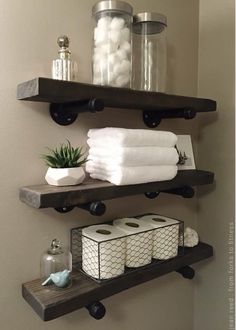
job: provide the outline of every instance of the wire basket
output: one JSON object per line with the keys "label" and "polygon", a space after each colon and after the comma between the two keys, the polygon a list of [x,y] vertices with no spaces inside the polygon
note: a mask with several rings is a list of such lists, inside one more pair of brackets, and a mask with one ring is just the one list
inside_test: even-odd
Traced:
{"label": "wire basket", "polygon": [[[89,276],[98,282],[107,281],[119,276],[123,276],[130,272],[134,272],[142,268],[148,267],[152,264],[161,263],[164,261],[183,254],[185,248],[178,246],[180,241],[183,246],[184,236],[184,225],[183,221],[175,219],[175,224],[165,225],[159,228],[155,228],[139,232],[138,234],[125,235],[114,239],[107,239],[101,242],[98,242],[82,234],[83,227],[79,227],[71,229],[71,247],[73,267]],[[150,213],[133,217],[139,219],[145,216],[154,216],[160,218],[160,215]]]}

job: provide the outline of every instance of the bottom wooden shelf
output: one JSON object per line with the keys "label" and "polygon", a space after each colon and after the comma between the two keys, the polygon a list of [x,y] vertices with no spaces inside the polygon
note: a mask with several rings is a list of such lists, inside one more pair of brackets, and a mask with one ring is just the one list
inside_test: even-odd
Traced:
{"label": "bottom wooden shelf", "polygon": [[22,293],[24,298],[41,318],[45,321],[48,321],[54,319],[78,309],[89,305],[94,302],[98,301],[137,285],[148,281],[173,271],[177,271],[180,268],[210,257],[213,255],[213,247],[204,243],[200,243],[195,248],[185,248],[183,255],[160,263],[153,263],[147,266],[140,268],[133,272],[128,273],[124,276],[108,281],[102,283],[98,283],[78,271],[73,271],[73,278],[71,287],[64,289],[55,289],[53,290],[46,287],[42,287],[40,278],[22,285]]}

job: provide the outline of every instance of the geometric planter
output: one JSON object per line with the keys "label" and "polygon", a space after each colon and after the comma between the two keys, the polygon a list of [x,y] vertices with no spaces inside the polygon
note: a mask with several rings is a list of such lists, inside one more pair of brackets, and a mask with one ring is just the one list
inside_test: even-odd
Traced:
{"label": "geometric planter", "polygon": [[58,186],[62,186],[77,185],[83,182],[85,178],[85,173],[83,168],[82,167],[64,168],[53,168],[49,167],[45,176],[46,182],[50,185]]}

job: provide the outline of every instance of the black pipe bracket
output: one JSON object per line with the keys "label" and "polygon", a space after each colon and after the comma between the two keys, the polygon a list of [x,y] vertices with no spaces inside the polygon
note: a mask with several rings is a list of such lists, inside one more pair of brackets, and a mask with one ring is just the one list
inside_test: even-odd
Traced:
{"label": "black pipe bracket", "polygon": [[89,211],[91,215],[96,216],[102,216],[106,211],[106,205],[102,202],[100,201],[97,201],[93,202],[79,205],[71,206],[67,206],[63,207],[55,208],[56,211],[60,213],[67,213],[71,211],[76,207]]}
{"label": "black pipe bracket", "polygon": [[195,193],[194,189],[190,186],[185,186],[181,187],[168,190],[166,190],[155,192],[146,192],[145,195],[147,198],[152,199],[153,199],[158,197],[160,193],[164,193],[178,195],[184,198],[193,198],[195,194]]}
{"label": "black pipe bracket", "polygon": [[76,101],[65,103],[52,103],[50,106],[50,113],[51,117],[56,123],[60,125],[65,126],[72,124],[77,118],[79,113],[86,112],[91,112],[93,113],[101,111],[104,109],[104,103],[102,100],[94,98],[90,98],[92,99],[81,101]]}
{"label": "black pipe bracket", "polygon": [[154,128],[158,126],[161,122],[162,119],[181,118],[183,118],[187,120],[189,119],[193,119],[196,115],[196,110],[192,108],[180,108],[178,109],[166,109],[155,111],[143,111],[143,120],[146,126],[150,128]]}
{"label": "black pipe bracket", "polygon": [[195,274],[195,270],[192,267],[188,266],[184,266],[175,271],[177,272],[183,276],[183,278],[188,279],[190,280],[194,278]]}
{"label": "black pipe bracket", "polygon": [[89,311],[90,317],[91,315],[94,319],[98,320],[102,319],[105,315],[106,313],[106,309],[104,305],[101,302],[97,301],[92,303],[87,306],[86,305],[86,309]]}

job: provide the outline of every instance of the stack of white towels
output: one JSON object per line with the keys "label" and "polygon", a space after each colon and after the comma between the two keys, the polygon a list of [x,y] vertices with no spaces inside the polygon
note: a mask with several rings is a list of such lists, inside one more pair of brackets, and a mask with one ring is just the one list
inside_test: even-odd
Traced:
{"label": "stack of white towels", "polygon": [[174,133],[165,131],[159,131],[140,129],[129,129],[108,127],[100,129],[90,129],[88,133],[89,138],[87,142],[90,148],[89,150],[88,161],[86,164],[86,170],[92,178],[111,182],[116,185],[122,185],[137,184],[158,181],[171,180],[177,175],[177,163],[179,159],[175,146],[177,141],[177,137]]}

